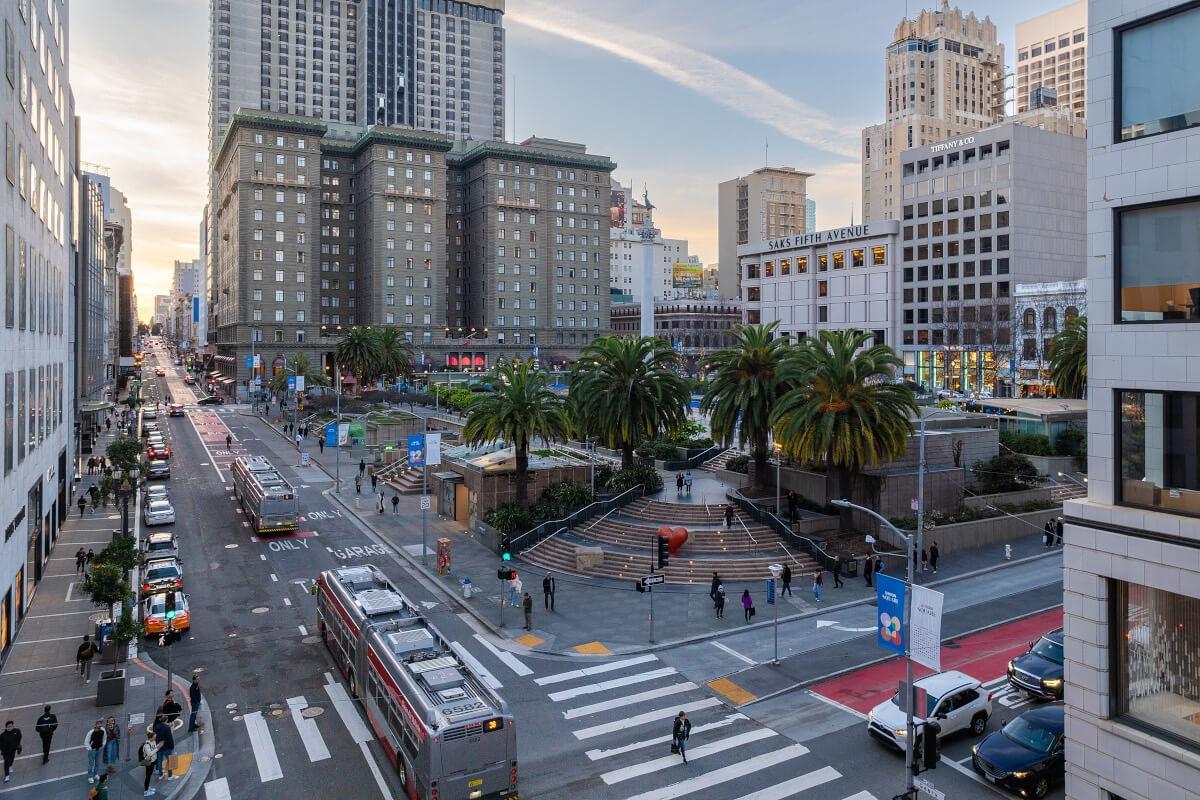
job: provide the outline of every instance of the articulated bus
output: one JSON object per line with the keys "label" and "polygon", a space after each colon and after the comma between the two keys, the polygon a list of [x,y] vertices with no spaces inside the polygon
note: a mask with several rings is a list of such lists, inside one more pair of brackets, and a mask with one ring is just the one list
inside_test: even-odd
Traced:
{"label": "articulated bus", "polygon": [[476,676],[454,649],[407,598],[373,565],[360,565],[324,571],[317,580],[318,615],[320,634],[365,712],[411,800],[518,800],[515,725],[504,701]]}
{"label": "articulated bus", "polygon": [[235,495],[256,534],[292,532],[298,530],[298,497],[295,490],[263,456],[238,457],[231,466]]}

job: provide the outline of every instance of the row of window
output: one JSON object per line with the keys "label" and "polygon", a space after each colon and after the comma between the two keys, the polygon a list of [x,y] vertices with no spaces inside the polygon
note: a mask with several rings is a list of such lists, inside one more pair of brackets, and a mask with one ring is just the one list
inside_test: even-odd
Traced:
{"label": "row of window", "polygon": [[1010,297],[1010,282],[1002,281],[995,284],[989,283],[966,283],[961,286],[957,285],[925,287],[914,288],[904,288],[902,296],[904,304],[934,302],[943,302],[943,289],[945,294],[944,301],[954,302],[961,300],[990,299],[994,298],[1005,299]]}
{"label": "row of window", "polygon": [[62,299],[65,295],[64,275],[56,263],[16,233],[13,227],[5,225],[3,262],[4,276],[4,327],[11,329],[62,336],[65,329],[65,313]]}
{"label": "row of window", "polygon": [[953,172],[948,175],[908,182],[903,185],[903,200],[910,200],[921,197],[935,196],[964,189],[998,183],[1008,183],[1011,175],[1011,163],[1002,163],[987,167]]}
{"label": "row of window", "polygon": [[64,417],[64,386],[65,366],[61,363],[6,372],[4,378],[4,475],[11,472],[15,464],[19,464],[62,425]]}
{"label": "row of window", "polygon": [[[960,275],[964,278],[973,278],[977,275],[984,277],[991,276],[993,272],[993,262],[990,258],[978,261],[978,269],[975,261],[966,261],[961,264],[954,262],[947,264],[935,264],[930,266],[906,267],[903,271],[903,283],[917,282],[938,281],[946,279],[957,280]],[[1010,270],[1010,262],[1008,258],[1000,258],[995,260],[995,275],[1008,275]],[[906,260],[911,260],[911,254],[907,254]],[[906,248],[906,252],[912,248]]]}
{"label": "row of window", "polygon": [[[962,196],[942,198],[905,205],[903,209],[903,219],[907,221],[915,217],[919,219],[932,215],[953,214],[962,211],[970,211],[979,208],[999,207],[1008,205],[1010,191],[1006,189],[996,189],[982,192],[977,195],[973,192]],[[912,230],[910,225],[906,230],[905,238],[912,239]],[[1003,212],[1005,221],[1003,225],[999,224],[995,227],[1003,227],[1007,225],[1007,212]],[[927,234],[919,234],[922,238]]]}
{"label": "row of window", "polygon": [[[792,274],[794,264],[795,275],[809,273],[809,256],[762,261],[761,268],[759,264],[746,264],[746,277],[751,279],[775,277],[777,268],[780,277]],[[840,250],[816,256],[816,272],[829,271],[831,263],[834,271],[848,267],[866,267],[866,248],[855,248],[847,251]],[[870,248],[871,266],[887,266],[887,246],[875,246]]]}
{"label": "row of window", "polygon": [[947,242],[937,242],[904,248],[905,263],[915,260],[924,261],[932,259],[951,258],[996,252],[1007,252],[1010,248],[1010,234],[1001,234],[994,237],[988,236],[966,239],[954,239]]}

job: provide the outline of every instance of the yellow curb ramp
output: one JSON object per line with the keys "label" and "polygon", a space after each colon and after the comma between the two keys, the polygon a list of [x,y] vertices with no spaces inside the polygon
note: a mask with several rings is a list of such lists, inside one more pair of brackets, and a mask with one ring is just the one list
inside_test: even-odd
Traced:
{"label": "yellow curb ramp", "polygon": [[607,655],[611,652],[608,648],[598,641],[588,642],[574,647],[574,650],[582,654],[595,655]]}
{"label": "yellow curb ramp", "polygon": [[712,690],[725,698],[737,706],[745,705],[758,698],[755,695],[739,686],[727,678],[719,678],[708,682],[707,686]]}
{"label": "yellow curb ramp", "polygon": [[514,639],[513,641],[532,649],[545,642],[545,639],[532,634],[525,634]]}

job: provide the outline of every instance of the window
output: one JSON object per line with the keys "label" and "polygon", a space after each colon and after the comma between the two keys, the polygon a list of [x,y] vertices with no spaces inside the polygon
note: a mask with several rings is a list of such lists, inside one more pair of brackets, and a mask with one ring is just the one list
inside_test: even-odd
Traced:
{"label": "window", "polygon": [[1200,648],[1200,599],[1177,594],[1166,590],[1120,581],[1110,581],[1110,628],[1123,634],[1114,636],[1115,646],[1109,652],[1116,715],[1148,725],[1193,748],[1200,743],[1200,730],[1190,713],[1200,701],[1200,673],[1195,668],[1195,657]]}
{"label": "window", "polygon": [[1120,469],[1119,478],[1119,502],[1128,505],[1148,507],[1167,512],[1200,516],[1200,394],[1121,391],[1118,396],[1120,413],[1119,436]]}
{"label": "window", "polygon": [[1200,246],[1200,201],[1170,203],[1117,211],[1117,254],[1118,322],[1130,322],[1199,320],[1200,316],[1200,280],[1197,276],[1194,254]]}
{"label": "window", "polygon": [[1200,70],[1200,52],[1193,44],[1200,39],[1200,7],[1193,6],[1176,13],[1154,18],[1147,22],[1114,31],[1116,68],[1114,94],[1117,100],[1117,124],[1115,132],[1121,141],[1200,125],[1200,84],[1194,77]]}

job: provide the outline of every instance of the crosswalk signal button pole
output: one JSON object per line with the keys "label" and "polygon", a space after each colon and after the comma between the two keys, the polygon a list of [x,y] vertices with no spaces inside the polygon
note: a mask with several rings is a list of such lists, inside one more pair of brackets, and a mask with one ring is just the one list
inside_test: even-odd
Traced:
{"label": "crosswalk signal button pole", "polygon": [[941,731],[941,726],[935,722],[930,721],[925,723],[922,738],[922,763],[925,769],[935,769],[939,759],[939,747],[938,736]]}

